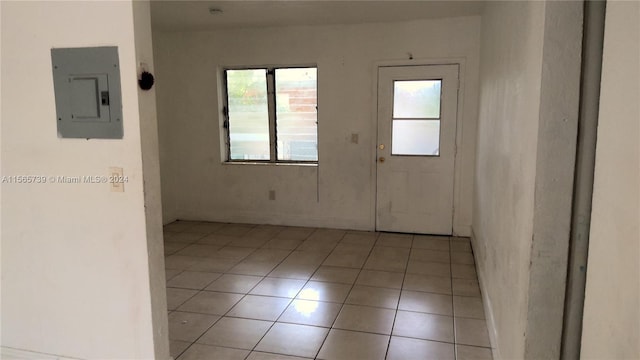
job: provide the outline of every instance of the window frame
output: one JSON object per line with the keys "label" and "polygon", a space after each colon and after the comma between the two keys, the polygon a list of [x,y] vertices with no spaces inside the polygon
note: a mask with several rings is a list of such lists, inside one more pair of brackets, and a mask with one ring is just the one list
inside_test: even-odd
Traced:
{"label": "window frame", "polygon": [[[318,102],[318,79],[317,74],[318,68],[317,64],[309,64],[307,65],[276,65],[264,66],[228,66],[222,68],[222,82],[224,94],[223,99],[224,101],[222,111],[223,120],[222,127],[225,133],[225,148],[226,154],[224,163],[233,164],[281,164],[304,165],[312,165],[317,166],[319,159]],[[277,126],[277,108],[276,79],[275,72],[279,69],[302,69],[305,68],[316,68],[316,156],[318,159],[314,160],[278,160],[277,145],[278,141]],[[229,116],[229,96],[227,71],[232,71],[235,70],[265,70],[265,79],[267,91],[268,118],[270,159],[231,159],[230,123]]]}

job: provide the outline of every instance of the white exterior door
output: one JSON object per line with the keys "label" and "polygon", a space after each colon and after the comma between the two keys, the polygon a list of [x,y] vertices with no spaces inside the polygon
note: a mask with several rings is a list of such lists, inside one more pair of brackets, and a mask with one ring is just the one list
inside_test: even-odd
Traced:
{"label": "white exterior door", "polygon": [[378,123],[376,228],[381,231],[452,235],[454,174],[458,84],[459,65],[425,65],[421,66],[406,66],[380,67],[378,73]]}

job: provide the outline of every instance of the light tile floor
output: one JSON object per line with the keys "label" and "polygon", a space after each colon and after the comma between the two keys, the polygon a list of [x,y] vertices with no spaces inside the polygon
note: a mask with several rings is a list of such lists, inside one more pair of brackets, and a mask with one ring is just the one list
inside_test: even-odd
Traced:
{"label": "light tile floor", "polygon": [[213,359],[340,359],[351,360],[402,359],[492,359],[491,351],[470,241],[466,238],[260,225],[178,221],[166,226],[164,230],[171,356],[180,360]]}

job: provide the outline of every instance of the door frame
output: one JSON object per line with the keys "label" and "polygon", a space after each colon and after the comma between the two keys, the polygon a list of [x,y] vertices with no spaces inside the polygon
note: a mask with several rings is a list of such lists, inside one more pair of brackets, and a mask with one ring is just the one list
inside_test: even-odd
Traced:
{"label": "door frame", "polygon": [[377,61],[373,63],[372,74],[371,94],[373,100],[371,106],[371,118],[370,161],[372,165],[370,168],[371,189],[370,200],[370,221],[373,226],[374,231],[377,231],[376,225],[377,197],[377,169],[378,115],[378,72],[380,67],[397,67],[412,66],[435,65],[458,65],[459,69],[458,77],[459,85],[457,100],[455,143],[456,152],[454,158],[454,176],[452,225],[453,223],[452,235],[455,236],[464,231],[470,235],[470,225],[465,225],[461,224],[459,211],[461,199],[462,187],[462,161],[458,161],[462,158],[462,143],[464,126],[463,122],[466,64],[466,58],[452,57],[454,58],[434,58],[403,60],[389,60]]}

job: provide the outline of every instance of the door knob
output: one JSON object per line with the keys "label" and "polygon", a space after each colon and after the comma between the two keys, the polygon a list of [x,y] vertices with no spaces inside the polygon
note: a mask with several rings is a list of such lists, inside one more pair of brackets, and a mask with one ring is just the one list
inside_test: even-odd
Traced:
{"label": "door knob", "polygon": [[385,146],[384,144],[380,144],[379,147],[380,150],[384,150]]}
{"label": "door knob", "polygon": [[380,157],[379,160],[379,162],[383,163],[385,160],[385,158],[384,157]]}

